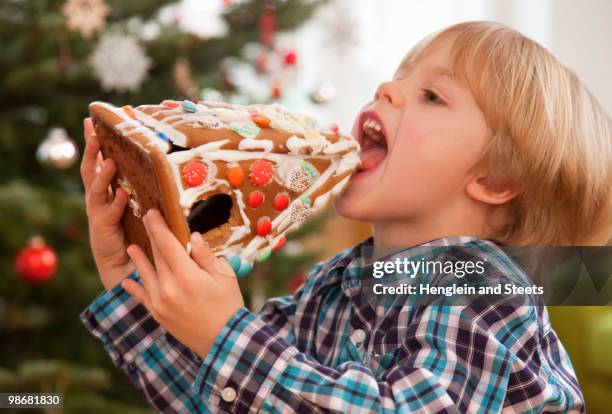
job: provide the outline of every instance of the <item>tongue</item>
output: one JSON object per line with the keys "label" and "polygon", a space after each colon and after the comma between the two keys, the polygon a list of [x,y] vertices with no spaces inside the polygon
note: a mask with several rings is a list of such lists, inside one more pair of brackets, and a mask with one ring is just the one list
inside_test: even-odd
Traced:
{"label": "tongue", "polygon": [[361,170],[363,171],[368,170],[374,168],[379,164],[380,164],[387,154],[387,149],[381,146],[375,146],[377,147],[370,148],[362,152],[361,157]]}

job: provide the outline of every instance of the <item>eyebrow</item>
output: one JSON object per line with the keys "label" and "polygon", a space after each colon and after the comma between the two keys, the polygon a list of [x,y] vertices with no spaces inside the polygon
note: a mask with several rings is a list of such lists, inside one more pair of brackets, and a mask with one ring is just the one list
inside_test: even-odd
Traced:
{"label": "eyebrow", "polygon": [[452,73],[448,68],[441,66],[428,66],[430,67],[425,67],[425,72],[441,77],[447,77],[453,79],[454,79],[454,77]]}

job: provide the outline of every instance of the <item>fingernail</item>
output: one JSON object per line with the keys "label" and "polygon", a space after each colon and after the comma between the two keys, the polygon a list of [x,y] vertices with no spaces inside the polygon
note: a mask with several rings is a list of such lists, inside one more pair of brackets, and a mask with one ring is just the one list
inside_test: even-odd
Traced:
{"label": "fingernail", "polygon": [[203,240],[199,232],[193,232],[191,235],[191,243],[198,246],[202,246],[203,244]]}

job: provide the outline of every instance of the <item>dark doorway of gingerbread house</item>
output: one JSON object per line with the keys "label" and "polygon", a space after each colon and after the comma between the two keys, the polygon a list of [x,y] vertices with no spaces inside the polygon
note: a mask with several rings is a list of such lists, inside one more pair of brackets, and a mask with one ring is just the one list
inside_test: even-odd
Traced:
{"label": "dark doorway of gingerbread house", "polygon": [[187,221],[191,232],[196,231],[203,234],[228,222],[233,204],[232,198],[226,194],[217,194],[196,202],[193,206],[190,213],[187,218]]}

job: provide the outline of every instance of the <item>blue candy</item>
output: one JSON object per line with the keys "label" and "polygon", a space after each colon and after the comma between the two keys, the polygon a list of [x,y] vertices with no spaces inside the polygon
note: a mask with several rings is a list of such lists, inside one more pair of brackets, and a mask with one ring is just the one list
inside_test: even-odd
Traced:
{"label": "blue candy", "polygon": [[251,263],[242,263],[239,268],[237,272],[236,272],[238,277],[242,278],[247,276],[251,271],[253,266]]}
{"label": "blue candy", "polygon": [[234,255],[226,259],[228,262],[234,271],[234,272],[238,272],[239,269],[241,265],[241,261],[239,257],[235,255]]}
{"label": "blue candy", "polygon": [[161,132],[157,132],[157,134],[156,134],[159,138],[168,143],[169,143],[169,140],[167,136]]}
{"label": "blue candy", "polygon": [[183,100],[181,104],[184,111],[187,112],[195,113],[197,110],[197,105],[192,102],[188,100]]}

